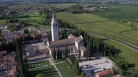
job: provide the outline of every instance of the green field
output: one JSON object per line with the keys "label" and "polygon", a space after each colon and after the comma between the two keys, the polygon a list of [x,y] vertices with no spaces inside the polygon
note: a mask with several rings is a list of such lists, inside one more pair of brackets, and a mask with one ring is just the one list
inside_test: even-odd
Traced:
{"label": "green field", "polygon": [[39,13],[35,12],[27,12],[21,15],[25,16],[28,15],[29,15],[29,17],[19,18],[18,19],[22,21],[28,22],[34,26],[29,26],[25,28],[35,28],[36,25],[41,28],[44,29],[49,29],[50,27],[51,26],[47,25],[38,24],[38,22],[44,22],[45,21],[44,16],[45,15],[39,15]]}
{"label": "green field", "polygon": [[133,29],[132,27],[118,23],[109,19],[105,18],[92,14],[85,13],[81,14],[73,14],[65,12],[60,12],[62,13],[57,13],[57,18],[70,23],[73,24],[79,28],[80,28],[88,32],[88,31],[90,32],[94,32],[106,35],[111,36],[115,38],[116,38],[126,41],[135,45],[138,46],[138,39],[136,35],[138,35],[138,31],[137,29]]}
{"label": "green field", "polygon": [[135,51],[129,48],[118,43],[112,41],[104,38],[104,39],[100,37],[95,36],[97,37],[95,38],[103,39],[105,43],[110,44],[108,45],[113,45],[115,48],[120,50],[121,52],[118,54],[121,56],[124,58],[125,58],[125,60],[131,64],[135,64],[134,67],[136,70],[137,72],[138,70],[138,63],[137,59],[138,55],[138,52]]}
{"label": "green field", "polygon": [[68,7],[72,5],[75,5],[75,3],[56,3],[58,4],[54,3],[56,4],[52,3],[54,4],[42,3],[25,3],[27,4],[23,3],[19,5],[12,5],[8,8],[17,8],[15,9],[22,8],[28,8],[32,7],[32,8],[45,7]]}
{"label": "green field", "polygon": [[63,77],[76,77],[76,76],[73,71],[73,69],[71,69],[71,68],[66,61],[65,62],[58,64],[56,64],[57,67],[61,73]]}
{"label": "green field", "polygon": [[38,15],[40,14],[36,12],[27,12],[21,15],[29,15],[29,17],[22,18],[18,18],[19,20],[28,21],[40,21],[45,19],[41,17],[43,16]]}
{"label": "green field", "polygon": [[2,24],[6,24],[7,22],[7,20],[0,20],[0,26]]}
{"label": "green field", "polygon": [[138,22],[138,5],[136,4],[131,4],[133,5],[127,4],[123,4],[125,5],[105,5],[110,8],[102,10],[97,11],[93,11],[92,13],[100,16],[108,18],[113,20],[131,22]]}
{"label": "green field", "polygon": [[[48,64],[50,63],[48,62],[46,62],[48,66],[44,67],[42,67],[35,69],[30,69],[28,74],[29,76],[30,77],[35,77],[35,75],[40,74],[46,74],[47,77],[59,77],[58,73],[57,72],[53,66]],[[37,65],[38,65],[38,64],[37,63]]]}

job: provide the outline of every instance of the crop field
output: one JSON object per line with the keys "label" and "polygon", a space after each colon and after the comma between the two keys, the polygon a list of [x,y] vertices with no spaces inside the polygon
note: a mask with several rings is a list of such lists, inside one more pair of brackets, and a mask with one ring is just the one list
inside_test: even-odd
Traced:
{"label": "crop field", "polygon": [[138,42],[137,44],[138,40],[137,35],[138,35],[138,31],[137,29],[133,29],[132,27],[125,25],[119,23],[106,18],[101,17],[93,14],[86,14],[88,13],[80,14],[73,14],[65,12],[60,12],[62,13],[57,13],[57,18],[61,19],[62,20],[70,23],[73,24],[79,28],[80,28],[88,32],[88,31],[90,32],[94,32],[106,35],[111,36],[115,38],[122,39],[120,40],[126,41],[135,45],[138,46]]}
{"label": "crop field", "polygon": [[42,3],[29,3],[25,4],[27,3],[23,3],[18,5],[13,5],[8,8],[29,8],[30,7],[34,8],[37,7],[35,8],[42,7],[68,7],[75,4],[76,3],[56,3],[58,4],[54,3],[56,4],[52,3],[54,4]]}
{"label": "crop field", "polygon": [[92,13],[100,16],[108,18],[114,20],[126,22],[138,22],[138,5],[137,4],[133,5],[135,4],[131,5],[126,4],[122,5],[108,5],[106,6],[110,8],[98,11],[93,11]]}

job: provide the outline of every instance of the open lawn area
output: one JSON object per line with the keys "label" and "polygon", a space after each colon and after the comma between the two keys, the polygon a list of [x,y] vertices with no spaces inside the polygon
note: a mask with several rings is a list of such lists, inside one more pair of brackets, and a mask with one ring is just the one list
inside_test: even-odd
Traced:
{"label": "open lawn area", "polygon": [[18,18],[20,20],[27,21],[31,21],[35,22],[36,21],[41,21],[45,19],[43,17],[38,14],[40,13],[34,12],[27,12],[21,15],[24,16],[28,15],[30,17]]}
{"label": "open lawn area", "polygon": [[77,77],[73,71],[73,69],[71,69],[71,68],[65,60],[63,63],[57,64],[56,65],[59,70],[63,76],[64,77]]}
{"label": "open lawn area", "polygon": [[0,26],[2,24],[6,24],[7,22],[7,20],[0,20]]}
{"label": "open lawn area", "polygon": [[137,59],[138,55],[138,52],[135,51],[127,47],[116,42],[114,42],[110,40],[100,37],[95,36],[97,37],[95,38],[103,39],[104,42],[110,45],[112,45],[117,49],[121,50],[122,51],[118,54],[121,56],[124,58],[126,58],[124,59],[130,63],[130,64],[134,64],[134,68],[135,68],[137,72],[138,70],[138,63]]}
{"label": "open lawn area", "polygon": [[24,28],[35,28],[36,26],[42,29],[49,29],[51,27],[48,25],[43,25],[38,23],[42,23],[45,22],[45,18],[44,20],[45,15],[39,15],[39,13],[33,12],[27,12],[23,14],[20,16],[24,16],[29,15],[29,17],[18,18],[19,20],[27,22],[31,24],[32,25]]}
{"label": "open lawn area", "polygon": [[[136,29],[134,30],[133,28],[126,25],[121,24],[119,23],[106,18],[105,18],[92,14],[85,13],[81,14],[73,14],[65,12],[63,12],[55,14],[57,15],[57,18],[70,23],[73,24],[79,28],[84,30],[88,32],[94,32],[106,35],[111,36],[115,38],[122,39],[120,40],[126,41],[135,45],[138,46],[138,39],[136,35],[138,35],[138,30]],[[130,31],[134,31],[134,35],[133,32]],[[127,32],[127,36],[126,34],[125,32]]]}
{"label": "open lawn area", "polygon": [[[51,65],[49,65],[49,61],[45,63],[47,63],[47,66],[43,67],[39,67],[35,69],[30,69],[28,74],[29,76],[30,77],[35,77],[35,75],[40,74],[44,74],[48,77],[59,77],[58,73],[57,72],[53,66]],[[38,63],[41,64],[43,63]]]}

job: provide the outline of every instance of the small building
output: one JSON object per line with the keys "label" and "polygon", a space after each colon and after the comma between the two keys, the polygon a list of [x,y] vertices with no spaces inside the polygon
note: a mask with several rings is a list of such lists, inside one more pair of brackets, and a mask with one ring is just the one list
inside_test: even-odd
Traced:
{"label": "small building", "polygon": [[18,70],[19,72],[18,68],[16,60],[17,62],[16,57],[13,53],[9,53],[8,55],[7,51],[0,51],[0,77],[15,77],[19,74]]}
{"label": "small building", "polygon": [[96,73],[96,77],[113,77],[114,75],[114,71],[112,70],[104,70]]}

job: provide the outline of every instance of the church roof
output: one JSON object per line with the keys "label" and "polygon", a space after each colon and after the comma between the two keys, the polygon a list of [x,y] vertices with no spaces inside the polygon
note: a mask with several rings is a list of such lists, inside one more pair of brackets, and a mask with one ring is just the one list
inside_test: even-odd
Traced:
{"label": "church roof", "polygon": [[80,50],[85,51],[86,51],[86,49],[83,45],[82,47],[81,45]]}
{"label": "church roof", "polygon": [[83,40],[83,37],[79,36],[81,37],[76,37],[72,35],[68,35],[72,37],[68,39],[57,40],[55,41],[49,41],[49,45],[53,47],[53,46],[56,47],[62,46],[65,45],[71,45],[75,43],[75,41],[78,43]]}
{"label": "church roof", "polygon": [[84,39],[81,37],[77,37],[76,39],[75,37],[75,41],[78,43]]}
{"label": "church roof", "polygon": [[[57,49],[61,50],[65,50],[65,46],[61,46],[63,47],[58,47],[50,48],[52,52],[55,48],[55,51],[59,50]],[[77,50],[76,46],[74,45],[67,45],[67,49],[71,49],[72,51],[72,49]]]}
{"label": "church roof", "polygon": [[71,33],[68,37],[69,39],[72,38],[77,38],[73,35]]}
{"label": "church roof", "polygon": [[61,40],[51,41],[49,43],[50,45],[61,44],[66,44],[64,45],[74,43],[74,38],[70,38],[72,39],[65,39]]}

